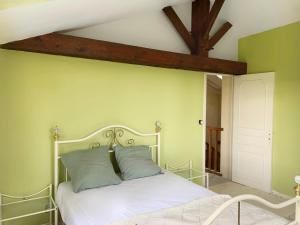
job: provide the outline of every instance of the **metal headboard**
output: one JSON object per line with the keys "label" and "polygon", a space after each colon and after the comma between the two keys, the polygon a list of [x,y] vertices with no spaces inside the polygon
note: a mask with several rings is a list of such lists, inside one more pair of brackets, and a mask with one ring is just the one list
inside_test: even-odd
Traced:
{"label": "metal headboard", "polygon": [[[152,157],[155,162],[160,166],[160,138],[161,124],[158,120],[155,124],[155,133],[142,133],[126,126],[120,125],[112,125],[101,128],[84,137],[77,139],[64,140],[60,140],[60,130],[57,126],[53,129],[54,145],[54,196],[56,196],[56,192],[60,181],[59,176],[60,175],[59,170],[60,150],[60,146],[62,145],[78,143],[85,142],[100,134],[104,134],[105,138],[109,141],[105,145],[109,145],[112,153],[112,146],[117,145],[123,145],[120,140],[124,135],[125,131],[133,135],[143,137],[155,137],[155,144],[149,146],[152,153]],[[135,139],[130,137],[125,145],[135,145]],[[100,146],[100,144],[94,143],[91,148]],[[65,168],[65,178],[67,181],[67,171]],[[156,149],[156,155],[153,154]]]}
{"label": "metal headboard", "polygon": [[[60,150],[60,146],[68,144],[80,143],[89,140],[99,134],[104,133],[105,137],[110,140],[106,145],[112,146],[117,144],[122,145],[120,139],[124,134],[125,131],[130,133],[130,134],[142,137],[155,137],[155,144],[149,146],[152,153],[152,158],[154,150],[156,150],[156,162],[160,167],[160,150],[161,148],[160,143],[160,139],[161,123],[158,121],[156,121],[155,126],[155,133],[142,133],[126,126],[120,125],[112,125],[101,128],[84,137],[77,139],[63,140],[59,140],[60,136],[60,130],[58,126],[53,129],[54,147],[54,198],[56,197],[58,185],[59,185],[59,170]],[[133,145],[135,141],[133,138],[127,139],[127,145]],[[55,216],[56,225],[57,223],[58,215],[56,211]],[[65,170],[65,174],[66,180],[68,176],[66,168]],[[114,150],[109,150],[112,151]]]}

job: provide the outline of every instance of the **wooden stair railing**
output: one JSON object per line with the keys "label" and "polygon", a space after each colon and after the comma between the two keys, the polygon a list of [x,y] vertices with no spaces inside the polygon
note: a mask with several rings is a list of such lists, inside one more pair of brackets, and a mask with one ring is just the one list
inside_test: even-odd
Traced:
{"label": "wooden stair railing", "polygon": [[221,150],[221,133],[224,129],[223,128],[207,126],[206,129],[207,138],[206,147],[206,171],[209,172],[214,173],[218,175],[222,175],[220,173]]}

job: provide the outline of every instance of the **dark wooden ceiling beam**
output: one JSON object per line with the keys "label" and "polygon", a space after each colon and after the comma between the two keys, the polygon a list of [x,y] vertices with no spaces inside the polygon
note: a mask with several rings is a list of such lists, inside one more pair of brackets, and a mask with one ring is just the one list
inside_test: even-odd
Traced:
{"label": "dark wooden ceiling beam", "polygon": [[232,24],[228,22],[227,22],[225,23],[224,23],[220,29],[210,38],[209,43],[209,49],[213,49],[213,48],[219,41],[227,32],[232,26]]}
{"label": "dark wooden ceiling beam", "polygon": [[216,20],[225,1],[226,0],[215,0],[213,5],[210,10],[210,0],[195,0],[192,4],[192,23],[191,36],[184,25],[172,7],[170,6],[163,9],[164,12],[172,23],[173,25],[185,42],[190,49],[193,55],[197,55],[203,57],[209,57],[209,52],[220,40],[233,25],[227,21],[210,39],[210,32]]}
{"label": "dark wooden ceiling beam", "polygon": [[196,54],[200,56],[207,57],[208,57],[208,43],[209,35],[206,34],[206,32],[208,24],[208,19],[210,7],[210,0],[195,0],[192,4],[192,37],[193,35],[195,42],[196,40],[197,49],[195,53]]}
{"label": "dark wooden ceiling beam", "polygon": [[170,6],[169,7],[165,7],[163,10],[165,14],[173,25],[184,41],[189,48],[191,52],[195,52],[196,48],[196,43],[195,41],[188,30],[187,30],[185,26],[182,22],[181,20],[176,13],[174,9]]}
{"label": "dark wooden ceiling beam", "polygon": [[206,29],[204,35],[205,36],[209,36],[209,34],[216,20],[217,16],[218,16],[221,9],[225,1],[226,0],[215,0],[214,4],[213,5],[211,10],[207,19],[208,20],[207,23]]}
{"label": "dark wooden ceiling beam", "polygon": [[91,59],[112,61],[116,62],[154,66],[187,70],[212,72],[228,74],[245,74],[247,70],[247,64],[245,63],[211,58],[164,51],[145,48],[96,40],[60,34],[50,34],[6,44],[1,46],[2,48],[7,49],[24,51],[57,55]]}

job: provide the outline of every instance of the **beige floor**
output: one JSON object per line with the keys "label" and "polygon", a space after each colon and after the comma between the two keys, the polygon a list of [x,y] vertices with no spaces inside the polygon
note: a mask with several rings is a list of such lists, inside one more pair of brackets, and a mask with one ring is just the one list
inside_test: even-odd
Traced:
{"label": "beige floor", "polygon": [[[287,200],[287,199],[280,197],[276,195],[267,193],[259,190],[242,185],[239,184],[211,174],[210,179],[210,189],[215,192],[221,194],[227,194],[234,197],[235,196],[243,194],[253,194],[263,198],[273,203],[279,203]],[[259,204],[251,202],[248,203],[254,204],[260,207],[265,208],[279,215],[288,219],[293,219],[294,217],[295,210],[294,206],[289,207],[279,210],[271,210]]]}

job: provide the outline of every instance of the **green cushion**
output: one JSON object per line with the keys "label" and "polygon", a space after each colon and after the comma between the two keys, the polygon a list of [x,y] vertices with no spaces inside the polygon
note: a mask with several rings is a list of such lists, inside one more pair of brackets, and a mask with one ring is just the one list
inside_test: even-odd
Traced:
{"label": "green cushion", "polygon": [[137,146],[123,147],[119,145],[118,145],[114,147],[116,157],[121,173],[122,179],[127,180],[128,180],[145,177],[156,175],[161,173],[161,169],[152,161],[151,150],[150,152],[149,146]]}
{"label": "green cushion", "polygon": [[99,148],[90,150],[83,150],[75,151],[62,155],[61,159],[64,165],[68,170],[71,180],[73,191],[77,193],[86,189],[101,187],[111,185],[120,184],[121,180],[115,173],[109,155],[108,147],[104,146]]}

